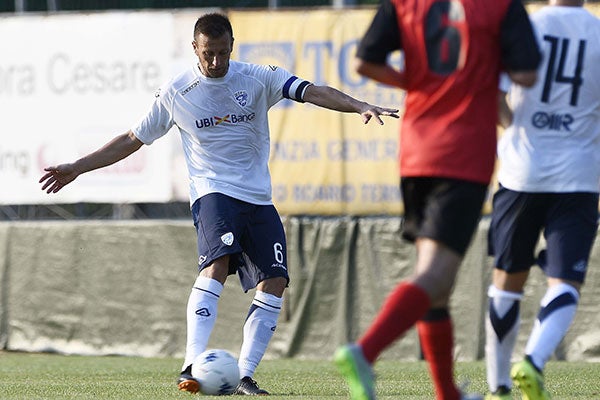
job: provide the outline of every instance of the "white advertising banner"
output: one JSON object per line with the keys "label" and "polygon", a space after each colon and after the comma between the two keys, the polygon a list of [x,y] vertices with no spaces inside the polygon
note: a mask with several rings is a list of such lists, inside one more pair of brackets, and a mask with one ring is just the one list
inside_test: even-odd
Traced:
{"label": "white advertising banner", "polygon": [[23,204],[89,202],[164,202],[172,199],[172,161],[175,136],[171,133],[151,146],[145,146],[130,157],[112,166],[82,175],[77,181],[57,194],[49,195],[42,191],[38,182],[44,167],[77,159],[100,147],[116,135],[127,131],[146,111],[154,99],[154,91],[174,73],[174,37],[173,16],[165,13],[140,12],[136,13],[112,13],[23,16],[0,18],[0,98],[0,204]]}

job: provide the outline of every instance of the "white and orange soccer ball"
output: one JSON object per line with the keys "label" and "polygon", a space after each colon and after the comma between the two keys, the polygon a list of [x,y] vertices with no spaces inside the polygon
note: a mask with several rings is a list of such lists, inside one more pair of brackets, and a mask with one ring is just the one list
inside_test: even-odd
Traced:
{"label": "white and orange soccer ball", "polygon": [[240,375],[237,360],[232,354],[225,350],[221,349],[210,349],[198,355],[192,365],[192,375],[200,384],[200,393],[207,395],[225,395],[232,394],[235,390],[240,380]]}

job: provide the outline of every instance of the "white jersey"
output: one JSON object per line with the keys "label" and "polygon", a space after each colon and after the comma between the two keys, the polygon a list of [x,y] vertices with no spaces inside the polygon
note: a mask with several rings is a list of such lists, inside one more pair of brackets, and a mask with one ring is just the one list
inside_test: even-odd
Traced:
{"label": "white jersey", "polygon": [[287,98],[301,102],[306,88],[310,83],[296,77],[286,70],[272,66],[266,66],[230,61],[229,70],[223,78],[209,78],[203,75],[196,65],[179,75],[158,90],[154,102],[149,111],[132,129],[136,137],[145,144],[149,144],[167,133],[172,126],[176,125],[180,132],[190,180],[190,203],[207,194],[218,192],[246,202],[262,205],[272,204],[271,191],[271,180],[268,165],[270,149],[270,140],[267,111],[279,101]]}
{"label": "white jersey", "polygon": [[535,13],[531,17],[544,58],[538,70],[538,79],[534,87],[526,88],[512,84],[509,91],[509,104],[514,112],[512,125],[506,129],[499,143],[498,150],[500,165],[497,178],[503,186],[513,190],[525,192],[599,192],[600,174],[600,20],[581,7],[548,6]]}

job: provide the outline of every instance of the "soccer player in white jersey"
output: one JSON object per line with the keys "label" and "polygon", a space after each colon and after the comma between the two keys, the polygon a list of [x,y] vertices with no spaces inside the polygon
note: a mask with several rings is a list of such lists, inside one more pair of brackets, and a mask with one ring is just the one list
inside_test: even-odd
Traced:
{"label": "soccer player in white jersey", "polygon": [[199,383],[191,376],[191,366],[196,356],[205,350],[217,316],[217,304],[227,276],[237,272],[244,290],[257,289],[244,325],[239,361],[241,380],[235,393],[243,395],[267,395],[267,391],[260,389],[252,378],[274,332],[282,303],[284,290],[289,282],[286,255],[286,242],[282,223],[271,199],[271,180],[268,167],[270,144],[267,114],[270,107],[285,98],[300,102],[308,102],[331,110],[359,113],[366,124],[372,118],[382,125],[381,115],[398,118],[398,110],[375,106],[355,99],[331,87],[315,85],[275,66],[260,66],[230,60],[234,41],[232,27],[226,16],[215,13],[201,16],[195,24],[192,46],[199,62],[160,88],[148,113],[127,132],[118,136],[98,150],[74,162],[45,168],[46,173],[40,180],[43,189],[50,193],[56,193],[83,173],[115,163],[166,134],[174,124],[179,128],[189,173],[192,212],[198,236],[199,273],[193,285],[187,307],[187,341],[185,359],[178,381],[178,389],[194,393],[200,391]]}
{"label": "soccer player in white jersey", "polygon": [[[494,197],[489,240],[490,255],[494,256],[493,284],[489,288],[489,309],[486,322],[486,352],[487,378],[490,392],[485,399],[509,400],[513,382],[521,391],[523,400],[547,400],[551,397],[544,386],[543,369],[567,332],[574,318],[587,267],[589,256],[597,231],[599,182],[600,178],[600,52],[600,20],[583,8],[583,0],[550,0],[549,5],[530,15],[544,56],[538,71],[539,80],[533,88],[525,88],[509,82],[501,96],[499,101],[500,120],[506,128],[498,147],[500,166],[498,173],[499,188]],[[524,360],[511,366],[511,359],[520,324],[519,307],[530,268],[538,263],[547,278],[547,290],[541,301],[540,308],[526,346]],[[546,249],[536,255],[535,250],[542,231],[546,242]]]}

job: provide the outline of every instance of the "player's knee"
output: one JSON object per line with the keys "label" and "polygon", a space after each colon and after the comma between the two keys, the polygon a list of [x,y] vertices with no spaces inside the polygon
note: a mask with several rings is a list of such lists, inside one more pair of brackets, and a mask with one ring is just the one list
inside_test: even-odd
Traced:
{"label": "player's knee", "polygon": [[269,278],[262,281],[257,285],[257,290],[278,297],[282,297],[286,287],[287,287],[288,280],[284,277],[272,277],[274,278]]}
{"label": "player's knee", "polygon": [[443,274],[433,273],[423,273],[414,278],[413,283],[420,287],[428,294],[433,306],[438,307],[444,307],[448,305],[452,292],[455,280],[455,276],[443,276]]}

